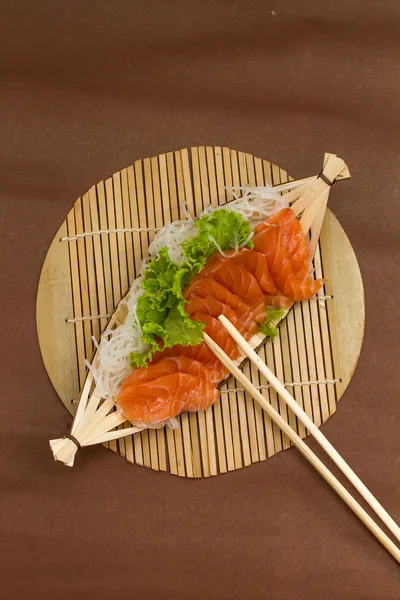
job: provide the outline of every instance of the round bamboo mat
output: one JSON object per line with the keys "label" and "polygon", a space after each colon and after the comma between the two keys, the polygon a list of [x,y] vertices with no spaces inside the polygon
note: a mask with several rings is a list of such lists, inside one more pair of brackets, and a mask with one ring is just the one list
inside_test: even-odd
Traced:
{"label": "round bamboo mat", "polygon": [[[115,308],[138,273],[142,259],[157,229],[167,222],[185,217],[181,207],[185,203],[190,213],[197,216],[207,204],[218,205],[233,199],[224,186],[278,184],[289,180],[287,172],[264,160],[226,148],[214,147],[195,147],[140,160],[96,185],[76,201],[49,248],[40,277],[37,299],[37,323],[39,342],[45,366],[55,390],[70,413],[74,414],[81,389],[86,376],[85,358],[91,360],[94,350],[92,335],[98,340]],[[258,352],[280,379],[285,382],[303,408],[319,427],[332,415],[352,376],[361,350],[365,313],[362,281],[354,250],[339,223],[328,208],[314,260],[315,275],[328,280],[319,298],[295,304],[280,328],[280,337],[272,344],[268,342]],[[267,458],[289,447],[290,443],[271,422],[258,405],[231,379],[221,389],[221,400],[206,411],[180,415],[180,429],[149,430],[106,444],[110,449],[123,455],[129,462],[187,477],[205,477],[238,469]],[[266,387],[254,367],[246,365],[242,368],[256,386],[260,386],[272,404],[303,438],[307,432],[273,391]],[[335,188],[330,198],[334,203]]]}

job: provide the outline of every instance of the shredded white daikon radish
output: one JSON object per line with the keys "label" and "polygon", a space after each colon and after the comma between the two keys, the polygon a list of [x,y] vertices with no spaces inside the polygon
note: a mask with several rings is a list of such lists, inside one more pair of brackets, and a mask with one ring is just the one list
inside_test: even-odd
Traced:
{"label": "shredded white daikon radish", "polygon": [[197,231],[193,221],[189,219],[184,221],[177,221],[165,225],[157,234],[149,247],[149,253],[150,257],[157,255],[160,248],[167,246],[170,258],[177,264],[186,260],[185,256],[182,253],[182,242],[193,236]]}
{"label": "shredded white daikon radish", "polygon": [[124,323],[114,329],[106,329],[101,336],[100,343],[98,347],[98,356],[97,367],[90,364],[90,369],[94,377],[96,385],[96,393],[102,398],[106,399],[110,397],[115,397],[124,378],[132,372],[129,361],[129,356],[131,352],[138,353],[148,350],[148,345],[144,344],[141,339],[141,330],[139,321],[136,315],[137,300],[142,293],[141,284],[141,276],[133,282],[128,299],[127,301],[121,301],[127,305],[127,314]]}
{"label": "shredded white daikon radish", "polygon": [[[228,203],[217,208],[220,209],[232,210],[240,214],[254,226],[260,222],[267,218],[280,209],[289,206],[284,197],[271,186],[255,187],[241,186],[243,187],[226,187],[226,189],[232,193],[235,199]],[[217,209],[214,207],[207,207],[202,214],[209,214]],[[243,193],[240,197],[237,192]]]}
{"label": "shredded white daikon radish", "polygon": [[170,419],[149,424],[150,423],[139,421],[133,421],[132,424],[137,427],[144,428],[158,429],[167,426],[171,429],[179,429],[180,427],[178,420],[174,417]]}
{"label": "shredded white daikon radish", "polygon": [[[116,397],[122,382],[132,371],[129,359],[130,353],[139,353],[147,351],[149,347],[141,341],[141,328],[136,313],[138,299],[142,293],[141,284],[141,277],[152,257],[156,256],[160,248],[167,246],[170,257],[174,262],[179,263],[186,260],[182,252],[182,242],[196,234],[196,228],[193,220],[184,205],[183,211],[187,219],[173,222],[165,225],[157,234],[149,247],[149,256],[142,261],[140,275],[132,284],[127,301],[123,301],[127,307],[127,314],[124,323],[112,330],[105,330],[101,336],[100,343],[97,347],[97,364],[92,365],[85,361],[86,365],[92,373],[96,384],[96,393],[103,399]],[[233,193],[235,200],[222,206],[214,207],[210,206],[205,209],[202,214],[210,214],[216,210],[234,210],[250,222],[253,227],[283,207],[287,206],[285,199],[270,186],[253,188],[245,186],[236,188],[225,188]],[[178,421],[174,418],[161,423],[156,423],[150,426],[156,428],[166,425],[172,428],[179,427]],[[253,236],[253,231],[242,244],[238,244],[237,233],[234,239],[234,248],[236,253],[239,247],[245,247]],[[225,255],[222,249],[213,237],[209,237],[221,254]],[[148,423],[133,422],[136,427],[149,427]],[[243,195],[239,197],[237,193],[242,191]]]}
{"label": "shredded white daikon radish", "polygon": [[208,238],[215,246],[217,250],[222,256],[226,257],[229,255],[225,254],[225,253],[215,239],[210,233],[208,236]]}
{"label": "shredded white daikon radish", "polygon": [[140,276],[142,276],[148,265],[150,261],[150,257],[147,257],[143,259],[141,263],[140,270],[139,269]]}

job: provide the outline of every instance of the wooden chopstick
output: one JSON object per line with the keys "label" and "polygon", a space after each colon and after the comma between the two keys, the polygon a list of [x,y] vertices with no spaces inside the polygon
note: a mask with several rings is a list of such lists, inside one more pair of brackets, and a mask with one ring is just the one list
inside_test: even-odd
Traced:
{"label": "wooden chopstick", "polygon": [[297,416],[309,432],[316,440],[345,475],[365,500],[385,524],[395,537],[400,541],[400,528],[379,502],[328,440],[325,436],[300,406],[293,397],[257,354],[227,318],[222,315],[218,318],[241,349],[256,366],[283,399],[289,407]]}
{"label": "wooden chopstick", "polygon": [[[297,434],[291,427],[269,403],[266,399],[260,392],[247,378],[220,347],[205,332],[204,340],[213,352],[232,374],[254,398],[267,413],[270,417],[291,440],[301,453],[336,492],[349,507],[396,560],[400,564],[400,550],[362,507],[357,501]],[[241,336],[228,320],[229,330],[226,324],[227,319],[219,317],[221,321],[235,339],[237,335]],[[235,336],[230,329],[231,326],[236,331]],[[286,391],[280,383],[279,391],[281,387]],[[250,354],[247,355],[251,358]]]}

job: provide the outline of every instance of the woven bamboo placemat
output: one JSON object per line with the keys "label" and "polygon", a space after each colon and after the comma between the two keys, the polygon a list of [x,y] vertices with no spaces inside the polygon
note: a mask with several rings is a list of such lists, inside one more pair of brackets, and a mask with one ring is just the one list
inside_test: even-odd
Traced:
{"label": "woven bamboo placemat", "polygon": [[[92,335],[98,340],[113,312],[135,278],[155,232],[165,223],[184,217],[183,204],[196,217],[206,205],[221,205],[233,198],[224,186],[277,184],[290,180],[285,171],[267,161],[228,148],[212,147],[195,147],[140,160],[94,186],[77,201],[57,233],[48,251],[40,279],[37,300],[37,322],[39,341],[46,370],[60,398],[70,413],[74,414],[77,400],[86,375],[85,358],[91,360],[94,350]],[[318,298],[295,304],[280,328],[280,337],[272,344],[268,341],[258,352],[280,379],[288,385],[295,397],[318,426],[332,415],[352,376],[361,350],[365,313],[362,281],[354,251],[340,224],[328,208],[314,260],[315,275],[328,280]],[[110,449],[123,455],[129,462],[187,477],[205,477],[238,469],[272,456],[290,446],[288,441],[254,402],[232,379],[221,389],[221,401],[205,411],[179,416],[180,429],[149,430],[106,444]],[[254,367],[245,364],[244,371],[256,386],[260,386],[273,405],[303,438],[306,434],[304,427],[277,397],[275,392],[264,385]]]}

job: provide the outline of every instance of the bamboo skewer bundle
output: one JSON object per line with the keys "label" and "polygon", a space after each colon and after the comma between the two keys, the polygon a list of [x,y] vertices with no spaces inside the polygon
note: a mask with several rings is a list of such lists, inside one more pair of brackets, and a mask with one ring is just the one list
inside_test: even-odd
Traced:
{"label": "bamboo skewer bundle", "polygon": [[[76,453],[80,447],[98,444],[128,436],[141,431],[141,428],[129,426],[122,414],[115,410],[114,400],[110,398],[104,401],[96,394],[93,376],[90,371],[86,378],[80,397],[76,414],[71,429],[71,433],[62,438],[51,440],[50,445],[55,459],[69,466],[73,466]],[[332,154],[326,154],[322,171],[318,175],[276,186],[272,190],[279,192],[290,190],[285,197],[296,215],[301,215],[300,221],[305,233],[310,233],[310,254],[314,254],[320,233],[331,187],[333,182],[350,177],[349,171],[343,160]],[[110,321],[108,329],[115,327],[122,323],[126,315],[126,309],[125,305],[120,304]],[[263,334],[257,334],[251,342],[253,347],[258,347],[263,340]],[[115,428],[124,424],[126,428],[120,429]],[[95,355],[92,365],[97,361],[97,355]]]}

